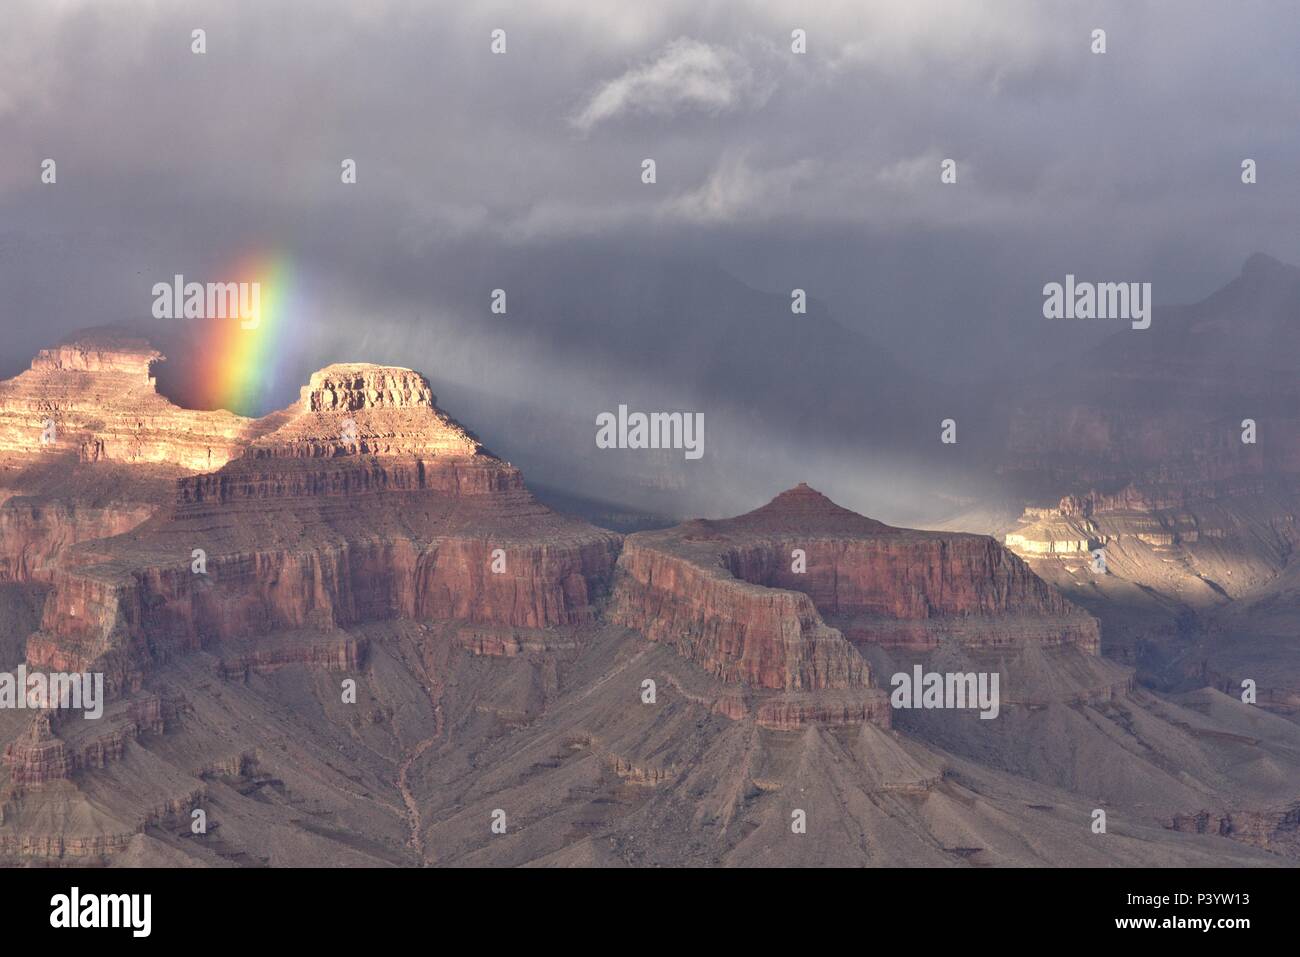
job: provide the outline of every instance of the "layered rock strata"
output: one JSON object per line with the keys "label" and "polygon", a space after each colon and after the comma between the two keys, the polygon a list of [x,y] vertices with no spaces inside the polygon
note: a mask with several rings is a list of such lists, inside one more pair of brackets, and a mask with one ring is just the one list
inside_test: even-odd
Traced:
{"label": "layered rock strata", "polygon": [[[114,690],[136,685],[152,663],[207,645],[267,636],[251,663],[293,660],[296,651],[276,651],[276,635],[300,629],[329,630],[368,620],[452,618],[477,623],[535,629],[590,621],[593,596],[604,591],[619,549],[619,536],[551,512],[529,494],[517,469],[486,452],[474,437],[437,409],[427,379],[409,370],[368,365],[336,365],[315,374],[280,427],[253,440],[242,454],[215,472],[177,480],[172,506],[127,534],[73,548],[50,579],[54,589],[46,604],[41,629],[28,642],[28,660],[35,666],[72,670],[103,670]],[[348,659],[352,651],[336,649],[323,652],[329,661]]]}
{"label": "layered rock strata", "polygon": [[895,529],[842,508],[803,484],[750,513],[725,521],[692,521],[673,529],[629,535],[619,562],[612,619],[676,650],[722,681],[772,693],[758,705],[762,722],[774,727],[797,727],[808,722],[888,721],[888,710],[855,643],[924,651],[949,638],[978,648],[1017,644],[1072,645],[1094,655],[1099,647],[1098,623],[1037,578],[1024,563],[988,537]]}
{"label": "layered rock strata", "polygon": [[669,641],[725,680],[745,681],[767,688],[834,688],[854,685],[859,665],[844,656],[837,640],[924,649],[946,637],[977,646],[1020,643],[1069,644],[1095,654],[1100,640],[1097,623],[1035,576],[1024,563],[987,536],[896,529],[844,509],[802,484],[755,511],[727,521],[694,521],[667,531],[634,534],[625,543],[614,613],[624,623],[645,631],[652,639]]}
{"label": "layered rock strata", "polygon": [[84,336],[39,353],[26,372],[0,383],[0,455],[73,455],[78,461],[165,465],[192,471],[217,469],[236,456],[258,431],[257,422],[225,411],[199,411],[179,408],[157,392],[150,367],[164,356],[145,341],[108,333]]}
{"label": "layered rock strata", "polygon": [[202,411],[179,408],[157,392],[151,368],[164,357],[147,342],[109,329],[89,332],[38,354],[27,371],[0,383],[0,580],[43,580],[66,548],[78,542],[120,534],[140,524],[171,498],[177,477],[218,468],[240,454],[253,438],[279,424],[277,415],[254,421],[223,410]]}
{"label": "layered rock strata", "polygon": [[68,779],[77,771],[101,767],[121,757],[129,743],[145,732],[160,732],[164,725],[162,700],[158,694],[145,694],[116,708],[101,722],[73,723],[56,735],[54,726],[55,714],[40,712],[32,720],[27,732],[6,746],[2,761],[9,775],[8,797],[32,787]]}

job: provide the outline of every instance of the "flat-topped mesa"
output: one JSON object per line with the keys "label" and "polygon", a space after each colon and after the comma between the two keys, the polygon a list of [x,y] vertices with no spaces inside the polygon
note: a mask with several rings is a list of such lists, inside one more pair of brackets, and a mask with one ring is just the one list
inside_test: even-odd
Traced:
{"label": "flat-topped mesa", "polygon": [[472,434],[439,409],[427,378],[409,369],[365,364],[334,364],[313,374],[308,385],[302,388],[298,409],[283,426],[252,443],[246,458],[365,456],[412,456],[491,457]]}
{"label": "flat-topped mesa", "polygon": [[1004,544],[1016,554],[1028,558],[1055,555],[1070,555],[1086,557],[1091,550],[1105,544],[1105,540],[1097,531],[1091,521],[1059,515],[1053,516],[1032,513],[1027,509],[1016,530],[1004,535]]}
{"label": "flat-topped mesa", "polygon": [[255,421],[224,411],[182,410],[157,392],[150,367],[164,356],[147,341],[108,327],[81,333],[60,345],[40,351],[28,370],[0,385],[0,580],[29,580],[46,578],[67,547],[81,541],[124,533],[146,519],[172,498],[178,476],[217,469],[241,453],[253,438],[280,423],[276,415]]}
{"label": "flat-topped mesa", "polygon": [[353,411],[378,408],[433,408],[437,403],[426,377],[410,369],[362,363],[331,365],[314,373],[301,391],[302,410],[313,412]]}
{"label": "flat-topped mesa", "polygon": [[223,410],[203,411],[182,409],[157,393],[150,366],[165,357],[145,340],[109,331],[83,333],[58,346],[40,351],[26,372],[0,383],[0,458],[23,463],[63,457],[86,463],[116,463],[163,466],[185,471],[206,471],[220,467],[239,453],[259,431],[257,422]]}
{"label": "flat-topped mesa", "polygon": [[1055,508],[1028,508],[1005,538],[1007,546],[1026,558],[1040,575],[1057,584],[1066,594],[1083,596],[1139,586],[1148,594],[1173,604],[1210,609],[1257,593],[1284,574],[1300,541],[1296,504],[1300,491],[1300,478],[1238,476],[1218,482],[1126,486],[1113,493],[1090,492],[1061,499]]}
{"label": "flat-topped mesa", "polygon": [[36,372],[62,372],[66,371],[119,374],[133,378],[152,389],[155,384],[151,374],[152,363],[164,359],[164,355],[143,340],[103,338],[99,339],[79,340],[39,351],[29,367]]}
{"label": "flat-topped mesa", "polygon": [[[76,547],[54,574],[40,629],[28,642],[28,661],[66,670],[103,670],[110,690],[132,687],[160,659],[211,645],[245,647],[250,640],[293,645],[293,632],[341,629],[370,620],[445,619],[524,629],[579,625],[593,618],[592,600],[607,590],[621,540],[618,535],[553,512],[532,498],[518,469],[488,453],[472,435],[436,407],[427,380],[410,370],[364,365],[331,366],[313,376],[296,407],[279,413],[281,425],[251,441],[245,453],[212,473],[178,479],[176,504],[124,535]],[[292,647],[248,660],[292,660],[303,655]]]}
{"label": "flat-topped mesa", "polygon": [[1100,644],[1098,623],[1034,575],[1024,563],[989,537],[897,529],[847,511],[802,485],[757,510],[730,520],[690,522],[672,529],[629,535],[621,556],[612,613],[615,619],[657,641],[666,641],[719,677],[767,688],[835,688],[853,684],[859,673],[843,656],[849,641],[924,650],[948,638],[977,647],[1027,643],[1072,644],[1094,654]]}
{"label": "flat-topped mesa", "polygon": [[315,373],[302,391],[298,405],[281,413],[284,424],[252,441],[242,455],[214,473],[187,478],[178,483],[178,506],[235,502],[242,499],[275,500],[421,489],[459,496],[516,493],[519,499],[528,499],[519,470],[488,453],[478,440],[435,405],[435,397],[425,377],[409,369],[365,364],[335,364]]}

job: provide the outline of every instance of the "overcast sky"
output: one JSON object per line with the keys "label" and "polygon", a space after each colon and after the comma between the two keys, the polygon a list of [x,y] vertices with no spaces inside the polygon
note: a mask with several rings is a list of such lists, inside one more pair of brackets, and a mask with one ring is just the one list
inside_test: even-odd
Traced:
{"label": "overcast sky", "polygon": [[[82,2],[9,0],[0,37],[0,226],[6,329],[22,334],[81,321],[70,309],[130,310],[129,272],[171,274],[173,263],[219,261],[268,244],[355,282],[361,301],[382,312],[384,290],[403,287],[383,270],[467,241],[547,249],[582,239],[636,248],[689,249],[759,287],[806,286],[851,327],[884,326],[892,349],[925,343],[940,366],[977,359],[940,347],[954,328],[1005,323],[1044,282],[1066,271],[1156,282],[1161,301],[1190,301],[1223,284],[1254,249],[1294,261],[1300,20],[1291,2],[962,2],[955,0],[838,3],[618,2],[543,0],[528,3],[352,2]],[[1247,155],[1259,161],[1259,185],[1242,187],[1238,165]],[[58,160],[58,187],[39,184],[43,158]],[[957,160],[958,186],[939,184],[939,161]],[[339,184],[341,159],[358,161],[356,188]],[[658,184],[640,183],[642,158],[657,160]],[[1089,52],[1094,27],[1107,29],[1107,54]],[[207,54],[191,54],[191,29],[207,30]],[[791,53],[791,29],[807,30],[807,55]],[[491,54],[489,33],[506,30],[507,54]]]}
{"label": "overcast sky", "polygon": [[[852,3],[565,0],[439,2],[220,0],[216,3],[6,0],[0,32],[0,278],[5,372],[63,331],[149,313],[151,284],[179,272],[205,280],[255,251],[272,251],[294,263],[304,314],[338,359],[400,359],[453,383],[459,374],[413,333],[436,312],[487,301],[487,289],[466,288],[466,261],[478,264],[472,282],[491,285],[493,259],[573,271],[585,249],[714,265],[753,287],[786,296],[795,285],[906,365],[952,381],[1012,374],[1019,364],[1065,354],[1095,330],[1041,323],[1041,286],[1068,273],[1104,281],[1153,281],[1156,304],[1196,301],[1229,280],[1256,249],[1295,263],[1300,88],[1295,80],[1300,21],[1294,2],[896,0]],[[1258,160],[1258,185],[1241,185],[1240,162]],[[939,162],[956,159],[958,184],[940,184]],[[582,356],[567,369],[536,369],[538,379],[572,377]],[[57,160],[57,185],[39,182],[44,158]],[[339,182],[344,158],[357,161],[357,184]],[[641,183],[641,161],[657,161],[657,184]],[[1091,53],[1093,28],[1106,30],[1107,53]],[[791,52],[793,29],[806,30],[807,54]],[[191,53],[193,29],[206,30],[206,54]],[[505,30],[506,54],[490,52],[492,30]]]}

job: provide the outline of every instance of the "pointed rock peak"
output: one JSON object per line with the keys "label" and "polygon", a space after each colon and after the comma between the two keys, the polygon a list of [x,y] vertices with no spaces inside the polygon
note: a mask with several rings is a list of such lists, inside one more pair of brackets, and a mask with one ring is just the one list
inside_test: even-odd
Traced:
{"label": "pointed rock peak", "polygon": [[1290,279],[1300,278],[1300,270],[1271,256],[1260,252],[1256,252],[1248,257],[1242,267],[1242,277],[1251,280]]}
{"label": "pointed rock peak", "polygon": [[885,524],[861,515],[838,505],[822,493],[801,482],[796,486],[779,494],[765,505],[732,521],[750,527],[774,530],[803,530],[808,531],[876,534],[894,530]]}
{"label": "pointed rock peak", "polygon": [[768,505],[781,505],[785,507],[805,507],[815,503],[819,505],[823,504],[836,507],[830,499],[804,482],[800,482],[795,486],[778,494]]}
{"label": "pointed rock peak", "polygon": [[838,505],[825,495],[803,482],[780,493],[759,511],[766,510],[792,512],[817,512],[840,513],[862,517]]}

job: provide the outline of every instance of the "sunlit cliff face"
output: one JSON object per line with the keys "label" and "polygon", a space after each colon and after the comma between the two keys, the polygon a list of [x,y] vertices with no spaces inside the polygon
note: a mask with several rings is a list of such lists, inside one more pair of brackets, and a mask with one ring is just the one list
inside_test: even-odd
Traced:
{"label": "sunlit cliff face", "polygon": [[[1300,23],[1262,2],[1045,6],[1032,0],[653,3],[278,0],[177,4],[14,1],[0,31],[0,779],[0,865],[477,866],[1261,866],[1298,861],[1296,783],[1300,778],[1300,524],[1300,269],[1273,256],[1294,250],[1294,58]],[[17,708],[20,669],[94,690],[89,707]]]}

